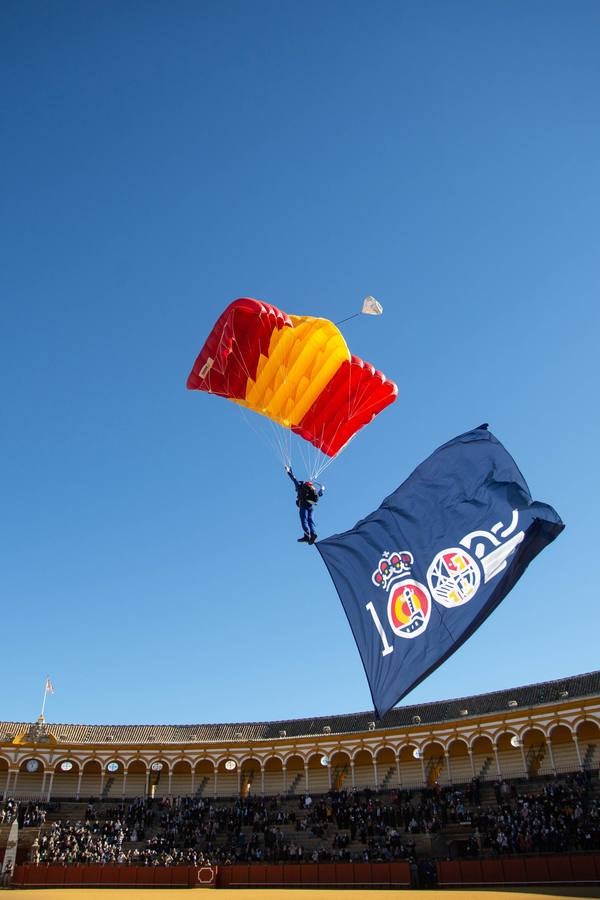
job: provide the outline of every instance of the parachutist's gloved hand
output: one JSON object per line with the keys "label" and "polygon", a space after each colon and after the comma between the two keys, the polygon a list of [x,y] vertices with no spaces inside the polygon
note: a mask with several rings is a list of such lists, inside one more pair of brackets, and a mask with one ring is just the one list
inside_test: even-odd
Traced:
{"label": "parachutist's gloved hand", "polygon": [[289,466],[285,466],[285,471],[289,474],[291,471],[291,467]]}

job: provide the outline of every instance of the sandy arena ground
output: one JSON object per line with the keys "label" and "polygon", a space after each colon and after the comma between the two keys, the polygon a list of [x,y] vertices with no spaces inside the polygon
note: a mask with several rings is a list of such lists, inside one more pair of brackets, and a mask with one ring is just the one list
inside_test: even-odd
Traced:
{"label": "sandy arena ground", "polygon": [[[548,897],[552,900],[568,900],[573,897],[600,897],[600,888],[574,888],[541,889],[537,892],[508,891],[452,890],[415,890],[309,889],[251,888],[243,889],[218,889],[214,891],[214,900],[283,900],[343,900],[344,894],[349,898],[363,898],[367,900],[543,900]],[[81,889],[77,888],[63,889],[38,889],[10,889],[9,900],[43,900],[58,900],[133,900],[145,893],[148,900],[182,900],[182,895],[189,896],[188,891],[196,892],[212,890],[199,888],[164,889],[156,888],[121,889]]]}

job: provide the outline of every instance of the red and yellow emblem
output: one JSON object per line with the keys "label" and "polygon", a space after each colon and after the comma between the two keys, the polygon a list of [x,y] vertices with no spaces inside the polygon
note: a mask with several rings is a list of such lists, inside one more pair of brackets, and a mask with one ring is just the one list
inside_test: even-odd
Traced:
{"label": "red and yellow emblem", "polygon": [[405,580],[395,583],[390,591],[388,601],[388,618],[395,635],[411,639],[417,637],[424,632],[429,621],[431,610],[431,599],[428,589],[418,582],[411,580]]}

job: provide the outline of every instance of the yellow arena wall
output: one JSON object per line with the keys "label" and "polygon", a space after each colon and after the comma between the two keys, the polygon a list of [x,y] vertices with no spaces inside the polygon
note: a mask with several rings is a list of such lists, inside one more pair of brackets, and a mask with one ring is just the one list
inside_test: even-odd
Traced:
{"label": "yellow arena wall", "polygon": [[379,721],[369,712],[272,722],[178,726],[100,725],[0,722],[0,797],[24,800],[97,799],[113,800],[194,795],[209,799],[218,797],[319,794],[332,790],[369,788],[375,791],[466,784],[478,777],[480,782],[597,770],[600,760],[600,675],[600,671],[563,679],[469,697],[394,709]]}

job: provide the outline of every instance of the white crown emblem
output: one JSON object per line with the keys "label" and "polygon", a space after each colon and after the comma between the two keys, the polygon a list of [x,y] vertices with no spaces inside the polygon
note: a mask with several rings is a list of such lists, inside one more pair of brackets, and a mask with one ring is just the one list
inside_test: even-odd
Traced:
{"label": "white crown emblem", "polygon": [[377,568],[372,574],[371,579],[373,584],[377,587],[382,587],[386,592],[392,582],[399,578],[409,574],[414,561],[413,555],[408,551],[385,551],[382,556]]}

